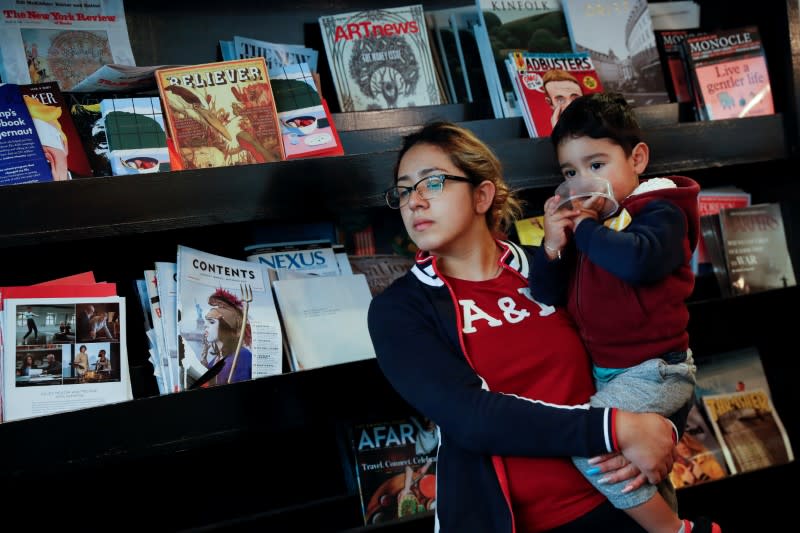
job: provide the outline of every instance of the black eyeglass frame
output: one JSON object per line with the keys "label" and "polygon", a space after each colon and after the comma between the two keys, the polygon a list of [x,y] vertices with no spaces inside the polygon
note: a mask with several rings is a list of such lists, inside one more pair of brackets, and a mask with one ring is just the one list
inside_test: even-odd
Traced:
{"label": "black eyeglass frame", "polygon": [[[447,174],[433,174],[424,177],[411,186],[404,186],[396,185],[389,188],[384,191],[384,198],[388,206],[393,209],[399,209],[408,203],[408,200],[410,200],[411,192],[417,192],[417,187],[422,183],[432,178],[442,178],[442,192],[444,189],[444,183],[448,180],[470,183],[475,183],[472,179],[466,177]],[[395,207],[390,201],[390,193],[395,190],[403,190],[408,191],[409,194],[405,203],[399,203]],[[423,195],[422,199],[426,199]]]}

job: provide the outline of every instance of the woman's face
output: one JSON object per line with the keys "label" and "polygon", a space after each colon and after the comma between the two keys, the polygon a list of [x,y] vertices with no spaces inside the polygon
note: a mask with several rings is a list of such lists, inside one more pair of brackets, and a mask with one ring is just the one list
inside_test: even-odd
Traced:
{"label": "woman's face", "polygon": [[212,343],[216,342],[219,338],[219,320],[216,318],[206,316],[205,321],[204,335],[207,342]]}
{"label": "woman's face", "polygon": [[26,365],[30,366],[34,363],[33,362],[32,356],[27,356],[25,360],[26,364]]}
{"label": "woman's face", "polygon": [[[416,192],[412,193],[409,202],[400,209],[403,222],[410,237],[420,249],[428,251],[436,255],[445,255],[449,252],[473,241],[471,231],[485,224],[485,216],[476,212],[473,191],[473,187],[470,183],[446,180],[442,191],[439,196],[429,200],[422,199]],[[422,143],[415,145],[406,152],[399,164],[397,186],[413,186],[422,178],[433,175],[442,174],[465,176],[465,173],[454,165],[444,150],[437,146]]]}

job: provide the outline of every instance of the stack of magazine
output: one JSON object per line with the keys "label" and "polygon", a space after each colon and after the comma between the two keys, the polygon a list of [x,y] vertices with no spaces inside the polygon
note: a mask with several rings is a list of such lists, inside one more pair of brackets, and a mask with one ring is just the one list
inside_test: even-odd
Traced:
{"label": "stack of magazine", "polygon": [[174,262],[157,262],[136,282],[144,315],[151,360],[160,394],[167,394],[200,387],[211,387],[276,375],[286,371],[303,370],[375,357],[367,328],[366,315],[372,295],[365,274],[353,274],[345,252],[329,242],[317,241],[264,242],[245,248],[246,258],[230,258],[179,244]]}

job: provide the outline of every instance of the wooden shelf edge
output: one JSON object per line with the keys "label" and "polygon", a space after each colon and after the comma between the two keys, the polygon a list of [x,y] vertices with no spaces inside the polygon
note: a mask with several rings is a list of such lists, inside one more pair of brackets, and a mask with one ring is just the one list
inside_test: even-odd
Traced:
{"label": "wooden shelf edge", "polygon": [[[0,187],[0,202],[4,207],[0,220],[0,248],[90,238],[113,237],[156,231],[252,221],[290,219],[300,212],[314,212],[323,216],[383,206],[382,192],[391,182],[397,150],[386,150],[371,153],[295,160],[276,163],[143,175],[85,179],[63,182]],[[783,116],[779,114],[743,119],[678,124],[645,130],[645,139],[651,146],[652,159],[647,175],[661,175],[724,166],[781,159],[789,157]],[[548,138],[497,138],[487,141],[503,163],[505,176],[513,188],[549,188],[560,182],[554,153]],[[488,121],[495,126],[507,127],[512,119],[502,119],[507,122]],[[312,196],[303,192],[312,188],[316,191]],[[106,200],[98,206],[97,198]]]}

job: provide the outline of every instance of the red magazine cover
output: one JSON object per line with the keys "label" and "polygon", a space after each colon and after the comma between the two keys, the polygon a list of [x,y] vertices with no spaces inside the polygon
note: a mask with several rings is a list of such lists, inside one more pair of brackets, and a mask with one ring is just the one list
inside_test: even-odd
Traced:
{"label": "red magazine cover", "polygon": [[[731,187],[729,188],[712,188],[701,190],[698,196],[698,216],[712,215],[716,215],[723,209],[745,207],[751,205],[751,194],[739,189]],[[708,254],[703,236],[701,235],[692,258],[692,263],[695,274],[699,273],[701,266],[711,262]]]}
{"label": "red magazine cover", "polygon": [[692,81],[695,85],[696,101],[704,120],[713,120],[773,114],[774,110],[770,80],[761,39],[756,27],[752,26],[728,31],[711,33],[688,38],[684,42],[689,60]]}
{"label": "red magazine cover", "polygon": [[523,112],[529,116],[525,123],[532,123],[535,132],[528,128],[531,137],[542,137],[549,136],[560,114],[567,105],[580,96],[603,91],[603,86],[597,74],[592,59],[588,53],[541,54],[526,52],[515,52],[510,55],[517,77],[516,84],[520,92],[520,100],[523,104]]}
{"label": "red magazine cover", "polygon": [[31,115],[35,120],[37,131],[51,166],[55,180],[60,180],[93,176],[89,161],[73,121],[65,98],[56,81],[19,86]]}

